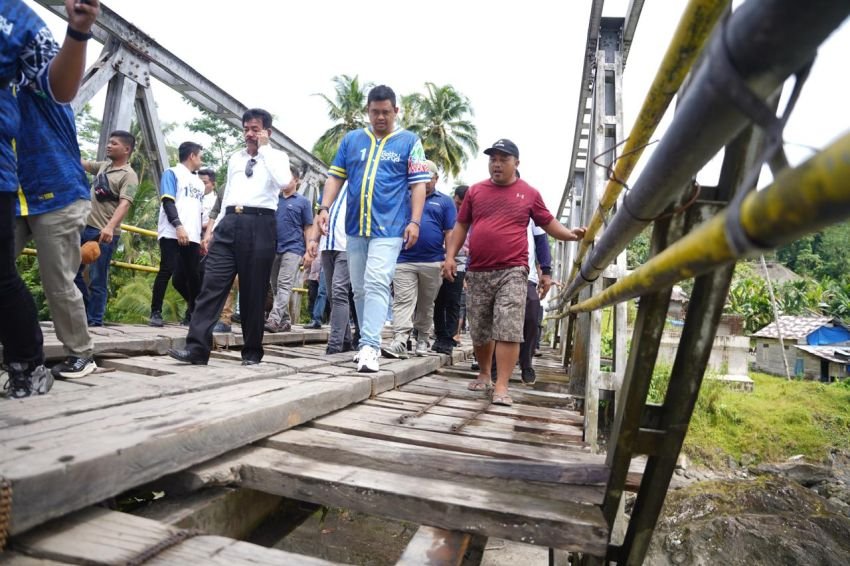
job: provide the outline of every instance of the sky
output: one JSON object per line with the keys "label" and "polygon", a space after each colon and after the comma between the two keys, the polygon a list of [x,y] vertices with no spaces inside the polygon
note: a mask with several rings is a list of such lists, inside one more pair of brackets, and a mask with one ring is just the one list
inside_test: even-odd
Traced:
{"label": "sky", "polygon": [[[478,132],[479,154],[470,160],[459,179],[469,184],[487,178],[487,158],[479,152],[504,136],[518,144],[523,178],[541,191],[548,206],[555,211],[567,180],[591,0],[509,2],[502,0],[357,3],[343,0],[314,0],[296,3],[277,0],[180,0],[110,0],[104,3],[246,106],[267,108],[276,118],[274,125],[307,150],[331,124],[324,101],[314,93],[333,94],[334,75],[358,75],[362,80],[391,86],[398,95],[424,90],[424,83],[449,84],[470,99]],[[850,76],[837,70],[846,69],[846,54],[850,52],[850,25],[846,21],[824,45],[786,131],[787,151],[793,165],[812,155],[811,147],[821,148],[850,128],[850,111],[846,102]],[[685,0],[648,0],[644,6],[623,76],[624,132],[629,132],[683,10]],[[157,82],[153,88],[161,121],[182,124],[194,114],[179,95]],[[31,0],[24,0],[39,12],[61,42],[66,24]],[[603,16],[624,17],[628,0],[606,1]],[[199,136],[179,127],[168,139],[174,145]],[[93,40],[89,48],[89,64],[96,59],[101,47]],[[105,89],[93,101],[96,115],[101,112]],[[711,184],[715,174],[709,167],[699,181]],[[456,180],[444,179],[437,187],[448,192]],[[648,148],[632,178],[632,183],[653,149]],[[654,139],[659,137],[671,119],[669,111]]]}

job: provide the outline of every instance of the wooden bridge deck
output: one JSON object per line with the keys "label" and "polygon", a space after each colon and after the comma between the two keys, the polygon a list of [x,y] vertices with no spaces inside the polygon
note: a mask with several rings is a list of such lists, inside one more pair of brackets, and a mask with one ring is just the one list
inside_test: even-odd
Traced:
{"label": "wooden bridge deck", "polygon": [[[513,387],[514,407],[493,406],[483,393],[467,391],[466,384],[472,375],[463,350],[457,349],[453,366],[444,354],[383,363],[379,374],[357,374],[349,354],[324,355],[325,330],[268,335],[264,364],[242,367],[238,351],[216,351],[208,366],[186,366],[159,354],[167,348],[180,345],[186,329],[121,326],[103,328],[97,346],[101,370],[83,379],[57,382],[49,396],[0,403],[0,475],[12,483],[11,552],[0,559],[23,564],[29,555],[69,564],[121,555],[121,564],[141,555],[166,564],[166,554],[143,555],[154,547],[182,556],[225,556],[229,564],[276,562],[322,564],[314,559],[270,558],[272,550],[259,547],[254,557],[248,544],[215,537],[189,536],[169,524],[90,507],[135,487],[165,478],[194,490],[215,485],[238,486],[294,499],[345,508],[484,537],[492,536],[598,555],[605,554],[609,531],[599,509],[608,472],[602,455],[591,454],[582,442],[582,417],[573,408],[573,400],[552,383],[537,388]],[[218,338],[238,346],[239,335]]]}

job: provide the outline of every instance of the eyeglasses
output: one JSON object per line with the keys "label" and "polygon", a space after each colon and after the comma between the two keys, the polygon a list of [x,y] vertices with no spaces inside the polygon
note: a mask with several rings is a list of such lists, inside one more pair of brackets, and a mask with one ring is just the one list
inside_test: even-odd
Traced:
{"label": "eyeglasses", "polygon": [[247,163],[245,169],[245,175],[250,178],[253,174],[254,170],[254,166],[255,166],[257,162],[255,158],[251,158]]}

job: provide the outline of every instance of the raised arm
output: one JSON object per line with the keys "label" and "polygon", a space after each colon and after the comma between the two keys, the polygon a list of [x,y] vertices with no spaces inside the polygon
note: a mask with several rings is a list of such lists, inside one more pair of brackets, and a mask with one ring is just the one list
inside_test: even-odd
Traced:
{"label": "raised arm", "polygon": [[100,10],[99,0],[89,0],[85,4],[77,0],[65,0],[65,6],[68,19],[68,30],[61,48],[52,61],[48,70],[50,89],[56,102],[65,103],[72,101],[78,91],[85,68],[87,38],[93,24]]}

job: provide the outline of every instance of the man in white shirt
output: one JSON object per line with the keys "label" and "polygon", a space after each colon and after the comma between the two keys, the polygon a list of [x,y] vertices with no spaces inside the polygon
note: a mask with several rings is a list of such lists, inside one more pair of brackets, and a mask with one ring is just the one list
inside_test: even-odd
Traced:
{"label": "man in white shirt", "polygon": [[276,211],[280,189],[289,183],[291,178],[289,157],[283,152],[269,146],[272,118],[266,110],[249,108],[243,115],[242,123],[246,148],[232,155],[228,163],[227,179],[222,200],[223,215],[218,216],[214,230],[206,234],[202,245],[209,250],[204,281],[195,307],[186,341],[186,349],[169,351],[170,356],[183,362],[205,365],[208,361],[214,327],[236,276],[240,282],[240,307],[244,345],[241,352],[244,366],[259,363],[263,356],[264,308],[266,293],[276,246]]}
{"label": "man in white shirt", "polygon": [[206,216],[203,205],[205,186],[195,173],[202,163],[202,146],[193,142],[183,142],[178,149],[180,163],[164,171],[160,185],[160,198],[161,202],[158,224],[158,239],[160,250],[160,268],[153,284],[150,326],[163,327],[162,306],[168,282],[173,277],[172,284],[188,303],[184,319],[185,324],[189,322],[200,287],[200,259],[199,250]]}

